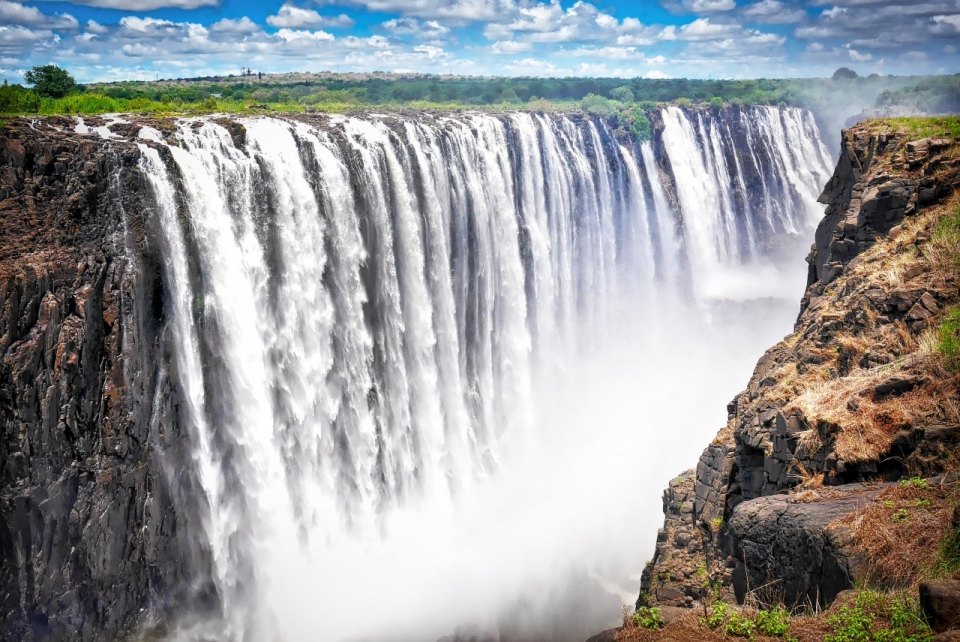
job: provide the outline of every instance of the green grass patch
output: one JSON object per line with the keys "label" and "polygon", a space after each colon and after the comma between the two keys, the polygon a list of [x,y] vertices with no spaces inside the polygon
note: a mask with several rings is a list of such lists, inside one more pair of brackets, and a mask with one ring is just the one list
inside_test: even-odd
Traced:
{"label": "green grass patch", "polygon": [[870,590],[860,590],[857,594],[854,606],[842,606],[837,613],[828,617],[827,622],[833,631],[824,637],[825,642],[928,642],[933,639],[933,634],[924,619],[917,600],[902,594],[893,596]]}
{"label": "green grass patch", "polygon": [[943,319],[936,331],[936,350],[943,356],[945,365],[948,370],[955,371],[960,370],[960,305],[954,305],[946,310]]}
{"label": "green grass patch", "polygon": [[885,124],[893,129],[906,133],[912,138],[939,137],[950,136],[955,138],[960,136],[960,117],[954,116],[944,116],[942,117],[903,117],[878,119],[872,122],[879,124]]}

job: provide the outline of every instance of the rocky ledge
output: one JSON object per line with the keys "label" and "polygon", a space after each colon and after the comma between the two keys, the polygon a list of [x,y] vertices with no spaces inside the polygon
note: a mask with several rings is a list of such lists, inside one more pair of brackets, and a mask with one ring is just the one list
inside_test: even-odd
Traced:
{"label": "rocky ledge", "polygon": [[[919,139],[897,131],[881,120],[843,131],[841,158],[820,199],[827,207],[810,254],[808,284],[794,332],[761,357],[746,389],[728,405],[728,423],[703,453],[696,468],[673,480],[664,495],[665,526],[659,533],[654,557],[644,573],[638,605],[690,605],[710,591],[733,593],[740,603],[751,590],[788,603],[826,604],[860,580],[895,581],[914,580],[903,561],[922,566],[950,525],[956,480],[937,476],[960,467],[955,446],[960,443],[960,379],[937,352],[935,330],[960,300],[959,251],[952,236],[938,233],[947,218],[959,216],[954,195],[960,186],[960,142],[944,133]],[[867,527],[878,519],[909,524],[882,541]],[[914,519],[912,501],[925,508]]]}

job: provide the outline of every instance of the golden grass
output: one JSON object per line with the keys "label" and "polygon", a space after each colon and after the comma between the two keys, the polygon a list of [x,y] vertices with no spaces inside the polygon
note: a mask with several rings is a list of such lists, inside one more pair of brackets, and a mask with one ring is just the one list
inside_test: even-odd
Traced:
{"label": "golden grass", "polygon": [[863,555],[870,567],[870,580],[878,585],[893,588],[915,587],[920,581],[934,576],[941,543],[952,523],[953,508],[960,492],[956,485],[951,487],[914,484],[908,481],[903,485],[891,486],[881,493],[876,502],[841,519],[838,523],[850,527],[855,548]]}

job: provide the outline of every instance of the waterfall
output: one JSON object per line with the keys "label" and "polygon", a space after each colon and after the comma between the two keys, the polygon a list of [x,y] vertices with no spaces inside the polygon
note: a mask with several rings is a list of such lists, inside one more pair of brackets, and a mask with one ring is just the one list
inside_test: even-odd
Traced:
{"label": "waterfall", "polygon": [[654,315],[670,300],[704,301],[725,296],[717,275],[765,270],[766,244],[777,235],[809,233],[820,213],[816,198],[831,165],[808,112],[760,107],[718,114],[669,108],[661,111],[662,128],[651,142],[637,143],[600,121],[565,115],[333,116],[304,120],[258,117],[237,119],[245,134],[236,138],[216,120],[187,119],[168,137],[146,127],[140,132],[141,168],[150,186],[163,258],[166,324],[182,422],[187,423],[203,495],[205,549],[212,559],[225,639],[265,639],[277,625],[271,612],[271,568],[308,563],[294,551],[387,537],[385,517],[425,500],[456,510],[460,496],[508,467],[509,454],[547,437],[549,428],[538,425],[537,385],[599,347],[626,310],[641,306]]}

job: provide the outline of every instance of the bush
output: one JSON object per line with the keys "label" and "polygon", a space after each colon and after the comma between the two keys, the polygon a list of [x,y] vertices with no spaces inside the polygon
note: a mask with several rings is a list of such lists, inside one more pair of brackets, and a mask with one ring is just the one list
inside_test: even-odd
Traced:
{"label": "bush", "polygon": [[684,97],[680,97],[675,100],[676,106],[683,108],[687,108],[692,106],[692,101],[688,98]]}
{"label": "bush", "polygon": [[610,98],[625,103],[632,103],[634,100],[634,93],[629,87],[625,86],[614,88],[610,93]]}
{"label": "bush", "polygon": [[773,637],[784,637],[787,633],[789,628],[788,623],[790,614],[788,610],[782,606],[777,606],[770,610],[762,610],[757,613],[755,619],[756,630],[762,635]]}
{"label": "bush", "polygon": [[709,616],[700,620],[701,625],[706,626],[712,629],[716,629],[723,625],[726,621],[730,612],[730,606],[723,602],[717,602],[712,608]]}
{"label": "bush", "polygon": [[867,590],[857,592],[855,606],[842,606],[838,613],[826,619],[833,632],[825,637],[825,642],[929,642],[933,636],[921,613],[918,602],[903,595],[891,598],[883,594]]}
{"label": "bush", "polygon": [[609,99],[591,93],[581,100],[581,107],[585,113],[605,118],[613,116],[615,112],[614,107]]}
{"label": "bush", "polygon": [[709,101],[710,106],[715,110],[719,110],[723,108],[724,102],[722,98],[714,96]]}
{"label": "bush", "polygon": [[732,612],[727,622],[724,630],[727,635],[752,638],[756,628],[756,626],[753,620],[736,612]]}
{"label": "bush", "polygon": [[659,629],[664,625],[664,620],[660,617],[660,608],[643,607],[639,607],[632,617],[634,624],[641,628],[652,630]]}
{"label": "bush", "polygon": [[84,91],[67,71],[55,65],[35,66],[23,75],[26,83],[34,86],[34,90],[39,96],[54,98],[61,98],[69,94]]}

